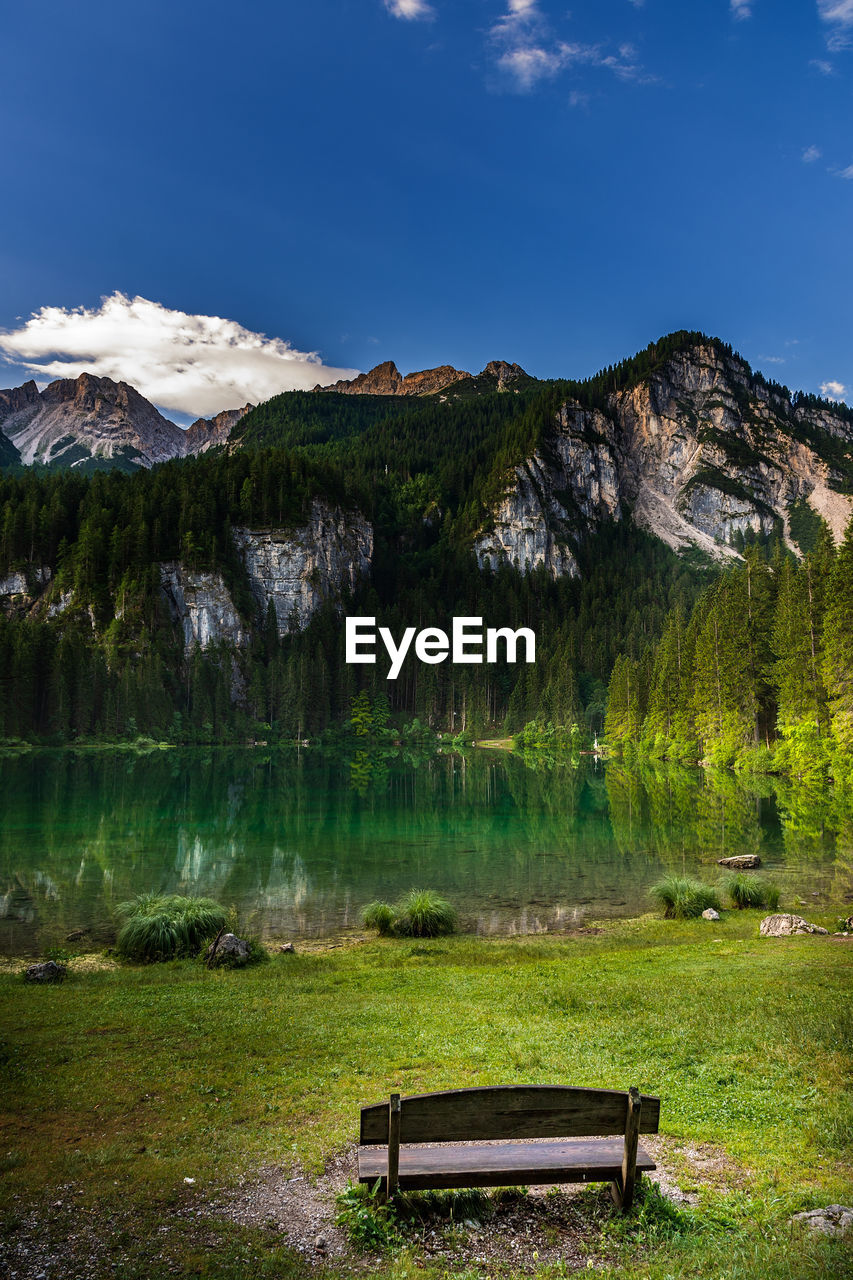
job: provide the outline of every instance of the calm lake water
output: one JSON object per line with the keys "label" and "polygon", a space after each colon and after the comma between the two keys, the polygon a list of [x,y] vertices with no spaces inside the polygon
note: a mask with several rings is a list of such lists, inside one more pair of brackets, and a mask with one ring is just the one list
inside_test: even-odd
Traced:
{"label": "calm lake water", "polygon": [[84,928],[95,946],[113,940],[116,905],[143,890],[205,894],[238,908],[242,929],[277,938],[331,935],[359,925],[362,906],[376,897],[393,899],[413,886],[435,888],[454,901],[468,929],[493,934],[567,930],[600,917],[638,914],[649,909],[647,889],[665,870],[716,876],[715,859],[739,852],[757,852],[783,892],[783,905],[840,903],[853,889],[853,814],[835,811],[832,795],[780,789],[778,782],[745,787],[734,776],[664,768],[633,771],[583,758],[578,765],[485,751],[402,759],[257,750],[162,751],[143,756],[101,752],[37,752],[0,761],[0,952],[32,955],[64,943],[67,933]]}

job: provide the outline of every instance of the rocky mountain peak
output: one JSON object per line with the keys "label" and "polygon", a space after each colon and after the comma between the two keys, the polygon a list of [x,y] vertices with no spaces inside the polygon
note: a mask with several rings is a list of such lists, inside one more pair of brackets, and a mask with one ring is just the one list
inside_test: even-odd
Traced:
{"label": "rocky mountain peak", "polygon": [[431,369],[401,375],[394,361],[390,360],[381,363],[366,373],[360,374],[352,380],[342,380],[324,387],[317,385],[314,391],[329,391],[345,394],[398,395],[422,395],[435,393],[470,375],[449,365],[444,365]]}
{"label": "rocky mountain peak", "polygon": [[500,360],[492,360],[487,363],[480,376],[488,376],[497,379],[499,391],[507,383],[521,377],[526,376],[526,372],[520,365]]}

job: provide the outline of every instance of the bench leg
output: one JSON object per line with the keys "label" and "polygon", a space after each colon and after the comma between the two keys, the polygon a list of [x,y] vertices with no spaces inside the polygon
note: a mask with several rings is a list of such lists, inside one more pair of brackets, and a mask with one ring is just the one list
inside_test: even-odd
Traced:
{"label": "bench leg", "polygon": [[636,1172],[631,1200],[627,1200],[622,1186],[621,1179],[612,1181],[610,1185],[610,1191],[611,1197],[614,1203],[619,1209],[624,1211],[630,1208],[636,1191],[640,1184],[642,1177],[642,1172]]}
{"label": "bench leg", "polygon": [[396,1194],[399,1187],[399,1158],[401,1114],[400,1095],[394,1092],[390,1097],[389,1111],[388,1169],[387,1167],[386,1198],[390,1201]]}
{"label": "bench leg", "polygon": [[618,1207],[624,1211],[629,1210],[633,1202],[637,1177],[636,1164],[640,1123],[641,1099],[638,1089],[632,1086],[629,1091],[621,1178],[611,1184],[611,1194]]}

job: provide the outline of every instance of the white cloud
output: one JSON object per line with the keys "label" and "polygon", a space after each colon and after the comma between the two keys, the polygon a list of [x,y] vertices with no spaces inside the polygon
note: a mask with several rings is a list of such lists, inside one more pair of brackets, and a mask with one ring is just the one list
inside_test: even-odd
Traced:
{"label": "white cloud", "polygon": [[820,59],[811,59],[809,65],[813,67],[823,75],[828,76],[834,75],[834,67],[832,63],[826,60]]}
{"label": "white cloud", "polygon": [[852,164],[843,169],[835,171],[838,176],[846,180],[853,180],[853,164]]}
{"label": "white cloud", "polygon": [[820,18],[829,28],[827,35],[827,45],[832,50],[838,50],[846,48],[850,44],[853,33],[853,0],[817,0],[818,11]]}
{"label": "white cloud", "polygon": [[540,81],[551,78],[571,66],[585,65],[608,70],[620,79],[647,82],[652,78],[646,76],[638,63],[636,50],[629,44],[621,44],[616,54],[608,54],[602,45],[588,45],[555,40],[551,31],[537,7],[536,0],[508,0],[508,9],[491,29],[490,35],[493,45],[499,50],[496,60],[498,68],[507,75],[519,91],[528,92]]}
{"label": "white cloud", "polygon": [[770,364],[781,364],[785,363],[785,357],[766,355],[759,355],[759,358],[762,362]]}
{"label": "white cloud", "polygon": [[842,400],[847,395],[847,389],[846,385],[836,380],[830,380],[820,384],[821,395],[828,399],[836,401]]}
{"label": "white cloud", "polygon": [[285,340],[255,333],[232,320],[211,316],[186,314],[140,297],[130,298],[116,291],[96,308],[43,307],[16,330],[0,332],[0,352],[7,362],[21,364],[38,379],[76,377],[85,371],[130,383],[159,407],[175,413],[204,416],[251,401],[256,403],[287,389],[308,389],[354,375],[354,370],[325,367],[317,353],[298,352]]}
{"label": "white cloud", "polygon": [[386,9],[392,16],[405,20],[429,19],[435,15],[431,5],[424,0],[385,0]]}
{"label": "white cloud", "polygon": [[751,0],[730,0],[730,10],[733,18],[737,21],[742,21],[751,18],[752,14],[752,5]]}
{"label": "white cloud", "polygon": [[811,145],[803,150],[801,158],[804,163],[809,164],[813,163],[821,158],[822,154],[821,150],[816,145]]}

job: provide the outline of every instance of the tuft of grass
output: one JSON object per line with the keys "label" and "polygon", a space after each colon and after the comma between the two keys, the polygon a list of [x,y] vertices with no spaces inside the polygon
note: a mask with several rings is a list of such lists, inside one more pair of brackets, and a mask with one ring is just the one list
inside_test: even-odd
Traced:
{"label": "tuft of grass", "polygon": [[434,891],[426,889],[413,889],[395,905],[379,901],[370,903],[363,911],[362,919],[366,927],[376,928],[381,935],[432,938],[453,933],[456,928],[456,913],[452,905]]}
{"label": "tuft of grass", "polygon": [[402,1221],[424,1224],[436,1219],[458,1222],[473,1220],[481,1222],[494,1212],[494,1203],[486,1191],[478,1188],[465,1188],[461,1189],[399,1192],[394,1201],[395,1210]]}
{"label": "tuft of grass", "polygon": [[393,934],[396,917],[396,912],[393,906],[385,902],[379,901],[370,902],[364,909],[361,917],[366,928],[375,928],[381,936],[389,936]]}
{"label": "tuft of grass", "polygon": [[719,909],[720,903],[719,894],[714,887],[696,879],[669,875],[651,886],[648,893],[663,910],[665,919],[682,919],[699,916],[707,908]]}
{"label": "tuft of grass", "polygon": [[382,1180],[378,1179],[372,1187],[363,1183],[350,1183],[336,1198],[337,1211],[335,1219],[336,1224],[344,1229],[353,1245],[364,1251],[388,1252],[400,1242],[394,1203],[384,1200],[380,1189]]}
{"label": "tuft of grass", "polygon": [[169,895],[144,894],[118,907],[125,920],[117,935],[116,950],[125,959],[149,963],[197,955],[201,949],[226,924],[227,912],[220,904],[211,899]]}
{"label": "tuft of grass", "polygon": [[780,891],[776,885],[745,873],[732,873],[723,879],[721,887],[724,894],[736,909],[757,908],[768,908],[774,911],[779,905]]}
{"label": "tuft of grass", "polygon": [[428,938],[447,935],[453,933],[456,927],[456,914],[451,904],[434,891],[422,889],[413,889],[398,903],[395,930],[400,935]]}

